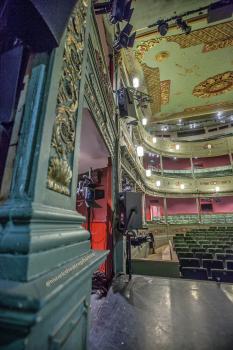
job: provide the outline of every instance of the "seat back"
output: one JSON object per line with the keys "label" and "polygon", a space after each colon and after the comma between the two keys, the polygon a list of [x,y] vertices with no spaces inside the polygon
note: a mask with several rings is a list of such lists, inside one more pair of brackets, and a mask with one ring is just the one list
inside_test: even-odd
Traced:
{"label": "seat back", "polygon": [[233,270],[233,260],[227,260],[226,262],[226,266],[228,270]]}
{"label": "seat back", "polygon": [[203,268],[196,268],[186,267],[182,267],[181,269],[181,273],[183,278],[193,279],[202,280],[207,280],[208,278],[207,270]]}
{"label": "seat back", "polygon": [[196,258],[181,258],[179,261],[181,267],[200,267],[200,260]]}
{"label": "seat back", "polygon": [[191,252],[180,252],[178,253],[177,254],[179,259],[182,258],[194,258],[194,254]]}

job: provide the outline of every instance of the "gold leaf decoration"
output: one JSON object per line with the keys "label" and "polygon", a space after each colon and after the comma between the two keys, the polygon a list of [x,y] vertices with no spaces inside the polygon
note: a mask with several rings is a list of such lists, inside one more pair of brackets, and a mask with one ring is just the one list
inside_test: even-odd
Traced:
{"label": "gold leaf decoration", "polygon": [[151,97],[151,110],[153,114],[160,112],[161,106],[160,77],[160,75],[159,68],[154,68],[150,67],[145,64],[142,64],[142,68],[144,73],[144,78],[147,86],[147,90],[148,90]]}
{"label": "gold leaf decoration", "polygon": [[68,23],[63,58],[63,66],[58,90],[56,112],[56,116],[53,131],[51,146],[47,186],[54,191],[68,195],[70,195],[70,186],[72,178],[72,157],[75,145],[75,140],[76,118],[77,118],[80,83],[82,68],[84,46],[84,42],[88,1],[83,0],[79,1],[70,18]]}
{"label": "gold leaf decoration", "polygon": [[169,80],[165,80],[160,82],[161,98],[161,105],[165,105],[165,104],[169,103],[170,91],[170,87],[171,81]]}
{"label": "gold leaf decoration", "polygon": [[229,71],[224,73],[218,74],[214,76],[207,79],[196,86],[193,91],[193,95],[197,97],[205,98],[219,95],[231,90],[233,90],[233,71]]}
{"label": "gold leaf decoration", "polygon": [[70,191],[69,186],[72,176],[72,172],[70,167],[67,161],[59,158],[57,157],[53,157],[49,159],[51,160],[50,161],[48,173],[48,188],[52,189],[57,192],[67,195],[70,195]]}
{"label": "gold leaf decoration", "polygon": [[[187,48],[193,46],[199,45],[203,44],[203,53],[207,52],[221,48],[233,45],[233,21],[227,21],[229,22],[222,23],[204,28],[192,31],[189,35],[183,34],[185,33],[175,35],[165,36],[164,40],[177,43],[181,48]],[[141,64],[143,60],[145,53],[155,46],[161,41],[160,37],[144,41],[136,46],[135,56]]]}

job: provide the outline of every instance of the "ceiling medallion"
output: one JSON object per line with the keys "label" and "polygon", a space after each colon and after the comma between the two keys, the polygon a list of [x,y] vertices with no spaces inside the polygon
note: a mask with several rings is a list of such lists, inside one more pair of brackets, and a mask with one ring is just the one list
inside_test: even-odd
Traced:
{"label": "ceiling medallion", "polygon": [[155,59],[157,62],[161,62],[167,59],[170,55],[168,51],[163,51],[159,52],[155,57]]}
{"label": "ceiling medallion", "polygon": [[193,91],[193,95],[197,97],[201,97],[203,98],[215,96],[222,94],[228,91],[233,90],[233,71],[227,71],[229,72],[222,73],[209,78],[196,86]]}

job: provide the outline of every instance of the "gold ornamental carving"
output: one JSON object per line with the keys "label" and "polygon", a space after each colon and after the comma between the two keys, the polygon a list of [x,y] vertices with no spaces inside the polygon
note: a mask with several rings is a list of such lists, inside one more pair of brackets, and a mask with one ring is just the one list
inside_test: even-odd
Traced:
{"label": "gold ornamental carving", "polygon": [[197,97],[206,98],[219,95],[229,91],[233,89],[233,71],[229,71],[227,72],[221,73],[207,79],[196,86],[193,91],[193,95]]}
{"label": "gold ornamental carving", "polygon": [[163,51],[159,52],[157,55],[156,53],[155,59],[157,62],[161,62],[167,59],[170,55],[168,51]]}
{"label": "gold ornamental carving", "polygon": [[161,108],[161,98],[160,79],[160,75],[159,68],[154,68],[150,67],[145,64],[142,64],[143,74],[144,72],[144,77],[146,84],[148,92],[149,91],[151,98],[151,110],[153,114],[160,112]]}
{"label": "gold ornamental carving", "polygon": [[171,81],[169,80],[165,80],[160,82],[161,98],[161,105],[164,105],[169,103],[170,91],[170,87]]}
{"label": "gold ornamental carving", "polygon": [[57,192],[67,195],[70,195],[69,185],[71,181],[72,177],[72,172],[68,163],[68,161],[57,157],[52,157],[50,160],[50,166],[48,172],[48,187],[52,189]]}
{"label": "gold ornamental carving", "polygon": [[[222,23],[204,28],[195,30],[188,35],[184,34],[185,33],[180,34],[167,36],[162,39],[166,40],[168,42],[174,42],[178,44],[182,48],[187,48],[193,46],[199,45],[203,45],[203,53],[231,46],[233,45],[233,21],[227,21],[229,22]],[[135,56],[141,64],[143,61],[145,53],[155,46],[158,45],[161,40],[161,38],[159,37],[140,42],[136,47]]]}
{"label": "gold ornamental carving", "polygon": [[62,71],[58,90],[56,110],[56,116],[53,131],[48,172],[47,185],[49,189],[66,195],[70,195],[70,188],[72,177],[73,154],[75,145],[75,137],[76,121],[79,103],[80,81],[81,77],[84,47],[84,41],[88,0],[79,1],[70,18],[68,24],[64,50]]}

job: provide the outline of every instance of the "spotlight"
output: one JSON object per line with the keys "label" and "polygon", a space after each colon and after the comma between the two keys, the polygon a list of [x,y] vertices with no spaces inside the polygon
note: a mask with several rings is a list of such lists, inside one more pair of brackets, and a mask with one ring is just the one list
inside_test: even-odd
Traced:
{"label": "spotlight", "polygon": [[146,176],[149,177],[151,176],[151,169],[146,169]]}
{"label": "spotlight", "polygon": [[152,140],[154,144],[155,143],[157,142],[157,138],[155,137],[154,136]]}
{"label": "spotlight", "polygon": [[158,30],[161,36],[165,36],[167,34],[169,26],[168,27],[168,23],[163,20],[160,20],[157,22],[158,26]]}
{"label": "spotlight", "polygon": [[180,145],[178,144],[177,143],[175,147],[177,151],[178,150],[180,149]]}
{"label": "spotlight", "polygon": [[180,183],[180,188],[183,190],[185,187],[186,186],[182,183],[181,185]]}
{"label": "spotlight", "polygon": [[160,187],[161,183],[161,181],[159,180],[156,181],[156,186],[159,187]]}
{"label": "spotlight", "polygon": [[220,189],[219,186],[216,186],[215,189],[216,192],[219,192]]}
{"label": "spotlight", "polygon": [[212,145],[210,144],[208,144],[207,147],[210,151],[212,147]]}
{"label": "spotlight", "polygon": [[113,0],[112,4],[112,8],[110,16],[110,22],[113,24],[115,24],[120,21],[120,22],[124,20],[125,21],[129,22],[130,20],[134,9],[131,9],[131,6],[132,0]]}
{"label": "spotlight", "polygon": [[191,26],[188,25],[187,22],[180,17],[179,16],[176,20],[176,23],[179,28],[187,35],[190,34],[191,30]]}
{"label": "spotlight", "polygon": [[142,125],[145,126],[146,126],[148,121],[147,118],[142,118]]}
{"label": "spotlight", "polygon": [[118,52],[119,51],[123,48],[133,47],[135,38],[136,36],[136,32],[134,32],[131,36],[130,34],[133,28],[133,27],[131,24],[127,23],[123,30],[119,33],[116,39],[113,44],[113,48]]}

